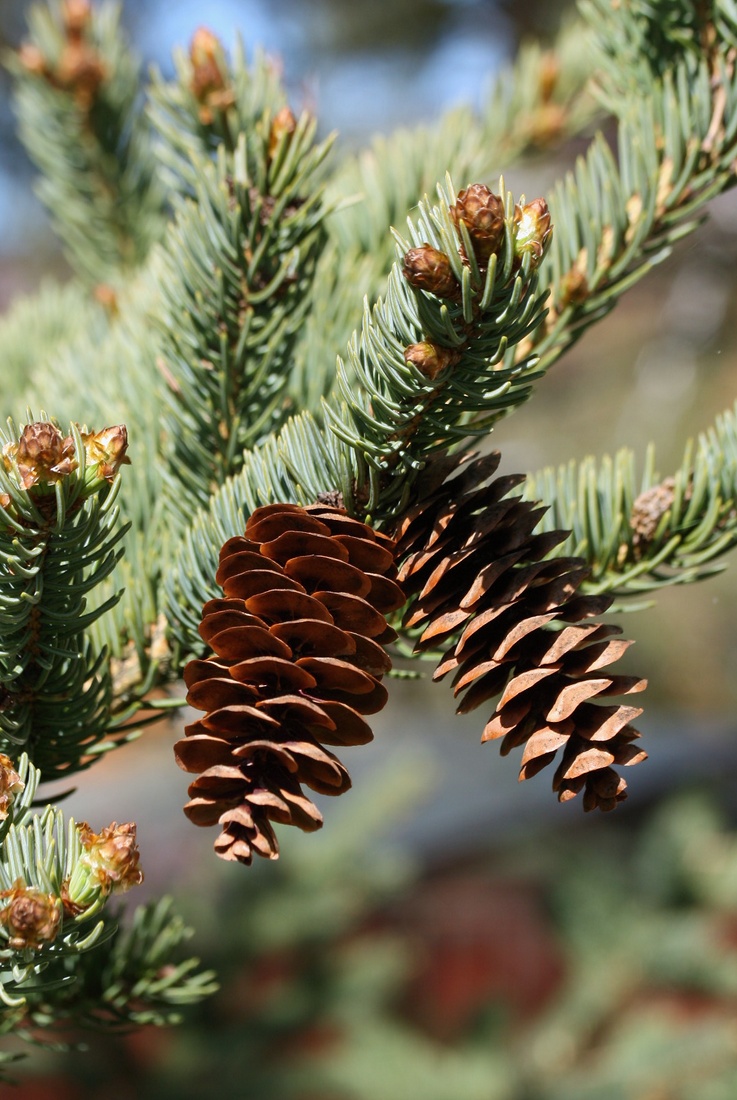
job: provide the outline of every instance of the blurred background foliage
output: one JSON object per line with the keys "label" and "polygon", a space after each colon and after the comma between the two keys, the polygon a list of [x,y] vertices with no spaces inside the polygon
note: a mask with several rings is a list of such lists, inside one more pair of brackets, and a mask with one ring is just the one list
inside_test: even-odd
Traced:
{"label": "blurred background foliage", "polygon": [[[637,639],[636,664],[650,675],[648,706],[642,724],[651,758],[627,805],[612,818],[579,820],[580,813],[513,786],[509,767],[479,747],[471,729],[450,728],[446,694],[424,682],[394,685],[391,711],[376,724],[376,741],[354,762],[354,796],[332,811],[322,834],[294,839],[279,864],[255,867],[246,876],[209,858],[210,839],[182,826],[180,778],[171,764],[171,731],[164,727],[82,777],[68,810],[90,819],[137,819],[150,895],[172,888],[197,931],[196,950],[222,974],[222,994],[189,1013],[181,1029],[91,1041],[82,1056],[39,1053],[19,1071],[18,1100],[236,1097],[313,1100],[731,1100],[737,1093],[737,756],[734,725],[737,607],[733,568],[703,585],[664,591],[656,607],[624,624]],[[324,131],[339,128],[346,147],[357,147],[373,133],[427,118],[460,101],[478,102],[494,72],[526,36],[550,37],[572,5],[552,0],[380,0],[364,6],[343,0],[233,0],[208,3],[125,0],[125,20],[143,57],[170,71],[170,50],[204,21],[229,43],[235,30],[281,57],[291,94],[317,111]],[[500,425],[495,436],[508,469],[536,469],[541,465],[655,440],[663,474],[679,462],[684,436],[694,435],[735,399],[737,201],[729,194],[712,205],[711,218],[546,377],[525,414]],[[16,141],[6,84],[0,103],[0,300],[4,306],[52,272],[63,278],[66,270],[40,206],[31,197],[31,171]],[[580,151],[576,146],[507,174],[512,190],[540,195]],[[7,46],[22,40],[26,3],[0,2],[0,38]]]}

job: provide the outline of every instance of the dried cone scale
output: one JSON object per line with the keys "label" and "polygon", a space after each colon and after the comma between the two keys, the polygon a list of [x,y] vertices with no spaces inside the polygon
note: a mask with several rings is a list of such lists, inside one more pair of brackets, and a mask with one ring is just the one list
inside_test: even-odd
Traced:
{"label": "dried cone scale", "polygon": [[645,681],[607,671],[631,643],[615,637],[619,627],[591,621],[611,604],[611,598],[578,593],[588,570],[581,558],[544,558],[566,537],[564,532],[533,533],[545,508],[506,494],[524,478],[519,474],[489,480],[497,469],[500,456],[496,453],[461,464],[456,456],[441,460],[426,471],[425,495],[403,519],[397,533],[398,578],[411,598],[404,625],[422,629],[417,649],[447,648],[433,676],[438,680],[451,672],[460,712],[467,712],[501,695],[485,727],[482,740],[501,739],[501,753],[523,747],[520,780],[531,777],[561,754],[552,784],[562,802],[583,791],[583,808],[609,810],[626,797],[626,783],[614,768],[639,762],[647,756],[632,744],[640,735],[629,723],[641,713],[641,708],[599,702],[603,697],[627,695],[644,689]]}
{"label": "dried cone scale", "polygon": [[366,744],[373,736],[363,716],[381,710],[388,693],[380,681],[391,665],[383,646],[397,636],[383,616],[404,604],[404,594],[396,582],[392,541],[339,509],[320,504],[304,508],[287,503],[259,507],[248,519],[244,537],[231,538],[222,548],[216,580],[225,593],[204,606],[199,633],[215,653],[206,660],[191,660],[184,671],[190,705],[207,713],[189,726],[174,749],[181,768],[196,774],[184,812],[196,824],[222,826],[214,847],[220,857],[250,864],[253,853],[273,859],[279,855],[272,822],[296,825],[309,832],[322,826],[321,814],[302,788],[336,796],[350,787],[350,777],[340,760],[325,747]]}

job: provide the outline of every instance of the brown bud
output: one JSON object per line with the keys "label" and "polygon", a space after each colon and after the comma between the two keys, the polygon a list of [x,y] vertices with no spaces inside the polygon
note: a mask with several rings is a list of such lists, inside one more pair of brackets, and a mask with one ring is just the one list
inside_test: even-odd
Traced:
{"label": "brown bud", "polygon": [[405,255],[403,261],[403,275],[414,288],[432,293],[441,298],[455,298],[459,292],[458,282],[453,272],[449,256],[426,243],[419,247],[410,249]]}
{"label": "brown bud", "polygon": [[9,934],[9,946],[17,950],[37,950],[54,941],[58,932],[61,919],[61,904],[59,899],[51,894],[46,894],[35,888],[26,886],[19,878],[11,888],[0,893],[0,898],[8,901],[0,911],[0,923]]}
{"label": "brown bud", "polygon": [[234,94],[229,82],[222,43],[208,28],[200,27],[195,32],[190,45],[190,58],[192,65],[191,90],[195,98],[201,105],[199,117],[204,126],[212,123],[215,111],[225,110],[234,103]]}
{"label": "brown bud", "polygon": [[40,49],[31,43],[25,43],[20,48],[17,55],[19,61],[29,74],[40,76],[47,76],[48,72],[48,67],[46,59]]}
{"label": "brown bud", "polygon": [[482,267],[487,264],[492,254],[498,253],[504,234],[504,204],[501,198],[493,193],[488,187],[482,184],[473,184],[459,192],[456,202],[450,208],[451,217],[457,228],[462,222],[466,227],[473,241],[476,260]]}
{"label": "brown bud", "polygon": [[82,110],[88,111],[95,101],[100,87],[107,77],[107,70],[97,50],[85,41],[69,40],[63,51],[57,67],[51,78],[52,83],[72,94],[75,101]]}
{"label": "brown bud", "polygon": [[297,121],[292,111],[288,106],[284,106],[277,113],[272,120],[270,129],[268,147],[268,155],[270,160],[274,158],[282,138],[292,135],[296,129]]}
{"label": "brown bud", "polygon": [[426,341],[408,346],[404,352],[405,362],[414,366],[430,380],[434,380],[437,375],[448,367],[456,364],[460,358],[460,354],[457,350],[449,348]]}
{"label": "brown bud", "polygon": [[551,99],[559,78],[560,72],[560,65],[557,55],[552,51],[547,51],[541,56],[538,76],[541,100],[547,104]]}
{"label": "brown bud", "polygon": [[100,283],[95,286],[93,293],[95,300],[106,309],[111,316],[115,316],[119,313],[118,296],[115,288],[108,284],[104,283]]}
{"label": "brown bud", "polygon": [[3,449],[3,457],[6,468],[11,469],[15,461],[22,488],[27,490],[36,485],[46,485],[55,483],[71,473],[77,465],[74,455],[74,445],[71,436],[64,437],[56,426],[48,422],[35,422],[25,426],[17,443],[8,443]]}
{"label": "brown bud", "polygon": [[538,264],[550,242],[552,234],[551,218],[546,201],[541,197],[523,206],[516,205],[514,213],[515,227],[515,255],[521,260],[525,253],[530,253],[533,267]]}
{"label": "brown bud", "polygon": [[0,822],[7,818],[16,795],[22,791],[25,785],[20,776],[15,770],[9,756],[0,753]]}
{"label": "brown bud", "polygon": [[127,456],[128,439],[126,425],[117,425],[104,428],[98,432],[90,433],[81,432],[85,450],[88,467],[96,467],[95,476],[112,482],[121,465],[130,464],[130,460]]}
{"label": "brown bud", "polygon": [[86,851],[81,860],[86,866],[102,888],[103,893],[124,892],[143,881],[143,873],[139,866],[140,854],[136,844],[136,823],[126,823],[119,826],[116,821],[102,830],[100,834],[95,834],[84,821],[77,826],[82,846]]}
{"label": "brown bud", "polygon": [[91,19],[91,6],[88,0],[63,0],[62,7],[62,19],[67,37],[79,39],[84,34],[88,27]]}

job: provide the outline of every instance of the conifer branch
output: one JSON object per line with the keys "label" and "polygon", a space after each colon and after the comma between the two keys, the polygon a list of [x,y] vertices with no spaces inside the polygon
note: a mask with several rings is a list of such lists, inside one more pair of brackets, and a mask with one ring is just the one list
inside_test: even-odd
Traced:
{"label": "conifer branch", "polygon": [[[607,314],[627,290],[670,253],[675,243],[698,227],[708,200],[734,184],[734,161],[737,150],[737,76],[733,38],[737,22],[730,21],[723,10],[721,18],[708,26],[713,40],[709,52],[678,59],[659,76],[651,74],[646,91],[641,87],[604,98],[619,117],[616,159],[603,136],[598,135],[586,155],[550,195],[551,214],[556,230],[549,258],[540,275],[550,286],[550,308],[543,324],[508,360],[536,352],[540,359],[535,369],[546,370],[582,335],[586,328]],[[679,5],[693,16],[695,4]],[[618,41],[611,48],[618,53]]]}
{"label": "conifer branch", "polygon": [[87,594],[111,572],[121,551],[118,545],[123,532],[116,504],[118,467],[125,458],[125,431],[121,427],[83,436],[74,425],[66,438],[54,424],[43,421],[29,424],[18,434],[11,421],[0,468],[0,582],[3,628],[0,662],[3,683],[0,692],[0,747],[12,755],[24,749],[47,780],[87,766],[106,745],[112,702],[110,676],[104,652],[95,652],[87,635],[88,627],[119,598],[116,593],[98,608],[87,609]]}
{"label": "conifer branch", "polygon": [[594,593],[610,593],[619,598],[641,597],[662,587],[702,580],[727,567],[720,559],[737,544],[737,512],[735,508],[735,486],[737,482],[737,413],[732,409],[719,417],[713,427],[685,446],[683,461],[673,475],[663,478],[657,473],[653,448],[649,449],[642,473],[638,476],[633,452],[626,448],[597,462],[592,458],[528,476],[524,491],[525,498],[540,500],[549,507],[540,526],[546,530],[566,529],[572,532],[554,553],[584,558],[591,567],[591,578],[584,587]]}
{"label": "conifer branch", "polygon": [[8,62],[17,79],[15,98],[21,138],[42,175],[36,187],[77,271],[90,284],[112,283],[138,266],[162,230],[163,193],[158,182],[148,125],[140,109],[139,63],[129,49],[120,25],[119,5],[108,2],[93,10],[86,0],[52,0],[48,7],[36,5],[29,10],[30,40]]}
{"label": "conifer branch", "polygon": [[247,135],[249,142],[273,144],[280,139],[276,132],[291,116],[277,66],[265,53],[258,51],[250,65],[242,41],[237,39],[231,61],[218,38],[205,28],[200,28],[193,37],[188,56],[178,50],[174,56],[176,75],[174,80],[166,81],[155,71],[149,91],[149,112],[152,124],[159,135],[158,156],[165,167],[167,184],[176,192],[194,194],[202,159],[213,159],[220,148],[233,155],[240,135]]}
{"label": "conifer branch", "polygon": [[311,287],[323,238],[324,208],[318,175],[330,143],[315,144],[315,121],[304,115],[289,133],[280,134],[275,145],[254,135],[241,134],[233,157],[220,148],[215,167],[199,158],[195,200],[179,207],[177,221],[162,250],[157,271],[161,292],[154,318],[161,330],[160,367],[168,385],[165,453],[168,475],[168,502],[171,513],[187,518],[193,506],[205,506],[213,490],[242,465],[244,451],[272,432],[286,416],[285,395],[295,341],[311,304]]}

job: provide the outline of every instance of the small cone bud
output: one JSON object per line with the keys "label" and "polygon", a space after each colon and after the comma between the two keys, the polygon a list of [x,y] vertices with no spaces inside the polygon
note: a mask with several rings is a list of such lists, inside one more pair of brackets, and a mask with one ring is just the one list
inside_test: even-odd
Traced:
{"label": "small cone bud", "polygon": [[52,77],[52,83],[71,93],[78,106],[87,112],[92,106],[97,96],[100,87],[107,77],[107,70],[96,50],[84,41],[71,40],[65,47],[56,70]]}
{"label": "small cone bud", "polygon": [[136,823],[118,825],[115,821],[96,835],[86,822],[80,822],[77,827],[81,844],[84,850],[71,877],[63,886],[64,909],[68,912],[75,915],[86,910],[101,897],[106,897],[112,893],[122,893],[143,881],[143,873],[139,866],[140,854],[136,844]]}
{"label": "small cone bud", "polygon": [[23,790],[25,785],[20,776],[15,770],[9,756],[0,753],[0,821],[4,821],[8,816],[16,796]]}
{"label": "small cone bud", "polygon": [[88,0],[64,0],[62,7],[62,18],[67,36],[71,38],[80,38],[88,28],[91,18],[91,6]]}
{"label": "small cone bud", "polygon": [[560,65],[557,57],[555,53],[551,51],[547,51],[542,55],[538,79],[539,79],[540,95],[544,103],[548,103],[552,97],[560,75]]}
{"label": "small cone bud", "polygon": [[288,106],[284,106],[277,113],[272,121],[270,129],[268,147],[268,155],[270,160],[274,158],[280,143],[284,137],[292,135],[296,129],[297,121],[292,111]]}
{"label": "small cone bud", "polygon": [[104,428],[97,433],[82,433],[88,469],[88,479],[112,481],[122,465],[131,463],[126,453],[128,445],[127,429],[124,424]]}
{"label": "small cone bud", "polygon": [[523,206],[515,205],[515,254],[520,260],[526,252],[531,254],[532,265],[536,266],[542,258],[552,236],[551,218],[546,201],[541,197]]}
{"label": "small cone bud", "polygon": [[9,946],[17,950],[37,950],[54,941],[59,929],[61,918],[61,904],[59,899],[51,894],[46,894],[35,888],[25,886],[19,878],[11,888],[0,893],[0,899],[7,902],[0,910],[0,924],[8,934]]}
{"label": "small cone bud", "polygon": [[45,487],[58,481],[71,473],[77,465],[74,455],[74,445],[71,436],[64,437],[59,429],[53,423],[38,421],[25,426],[17,443],[8,443],[3,449],[3,458],[6,469],[10,470],[16,465],[22,488],[28,490],[35,486]]}
{"label": "small cone bud", "polygon": [[457,228],[461,222],[465,225],[473,241],[476,260],[482,267],[487,264],[492,254],[498,253],[504,236],[505,214],[503,200],[483,184],[473,184],[459,192],[456,202],[450,208],[451,217]]}
{"label": "small cone bud", "polygon": [[405,254],[403,262],[403,275],[414,288],[434,294],[441,298],[452,298],[458,296],[459,286],[447,255],[427,244],[411,249]]}
{"label": "small cone bud", "polygon": [[432,381],[442,371],[458,362],[460,354],[455,350],[428,342],[422,342],[406,347],[404,354],[405,362],[412,364]]}
{"label": "small cone bud", "polygon": [[41,50],[31,43],[25,43],[20,48],[17,55],[19,61],[28,73],[39,76],[46,76],[48,71],[47,62]]}
{"label": "small cone bud", "polygon": [[234,102],[234,93],[230,86],[221,42],[208,28],[201,27],[196,30],[191,42],[190,51],[190,58],[192,65],[191,90],[195,98],[201,105],[199,116],[203,125],[211,125],[215,111],[228,109]]}

